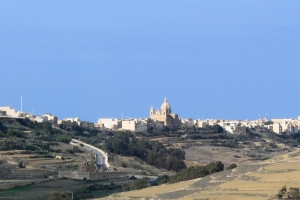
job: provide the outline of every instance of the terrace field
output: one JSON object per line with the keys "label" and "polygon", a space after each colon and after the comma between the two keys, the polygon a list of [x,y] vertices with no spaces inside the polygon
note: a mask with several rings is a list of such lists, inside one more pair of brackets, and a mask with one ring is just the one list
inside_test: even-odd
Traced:
{"label": "terrace field", "polygon": [[227,170],[198,179],[172,184],[146,188],[147,189],[126,192],[114,194],[109,197],[111,199],[165,199],[202,200],[251,200],[256,200],[277,199],[275,196],[284,184],[288,187],[286,188],[295,187],[299,188],[300,178],[300,151],[296,149],[296,151],[282,155],[277,156],[271,159],[263,161],[255,161],[242,165],[238,165],[238,167],[232,170]]}

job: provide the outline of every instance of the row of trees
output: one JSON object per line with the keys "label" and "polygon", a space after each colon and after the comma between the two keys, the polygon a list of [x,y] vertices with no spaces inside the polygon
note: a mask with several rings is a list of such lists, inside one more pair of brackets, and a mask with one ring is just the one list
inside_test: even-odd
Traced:
{"label": "row of trees", "polygon": [[104,148],[109,152],[125,156],[133,156],[137,157],[141,159],[149,164],[159,168],[163,168],[169,170],[178,171],[187,167],[183,161],[185,158],[185,152],[180,149],[168,149],[164,147],[162,143],[156,142],[148,142],[144,140],[138,139],[129,132],[118,132],[114,134],[114,136],[105,140]]}
{"label": "row of trees", "polygon": [[[189,167],[176,173],[174,176],[170,176],[164,175],[158,177],[157,182],[156,184],[152,184],[152,186],[155,185],[159,185],[169,183],[177,183],[177,182],[189,180],[203,177],[214,173],[219,172],[224,170],[224,166],[222,162],[220,161],[216,161],[218,162],[213,162],[206,165],[205,166]],[[138,179],[130,183],[126,183],[122,184],[122,191],[138,190],[141,189],[148,187],[149,181],[146,177],[142,179]],[[236,167],[236,165],[235,166],[231,166],[232,168]]]}
{"label": "row of trees", "polygon": [[161,180],[158,181],[158,184],[165,183],[177,183],[177,182],[189,180],[203,177],[214,173],[219,172],[224,170],[224,164],[220,161],[215,161],[217,162],[212,162],[204,166],[192,166],[185,169],[177,173],[176,174],[176,175],[168,177],[164,176]]}

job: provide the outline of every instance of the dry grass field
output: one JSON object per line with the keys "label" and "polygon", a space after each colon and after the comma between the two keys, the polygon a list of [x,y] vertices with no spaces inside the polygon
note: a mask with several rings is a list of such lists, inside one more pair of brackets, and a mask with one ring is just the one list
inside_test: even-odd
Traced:
{"label": "dry grass field", "polygon": [[258,161],[245,165],[239,165],[236,169],[219,172],[203,178],[180,183],[147,188],[142,190],[133,191],[115,194],[108,197],[111,199],[169,199],[196,200],[260,200],[277,199],[275,196],[281,188],[285,184],[287,188],[294,187],[299,188],[300,178],[300,153],[298,149],[297,151],[277,156],[271,159],[263,161]]}
{"label": "dry grass field", "polygon": [[194,180],[186,181],[185,181],[175,184],[167,184],[159,186],[147,188],[145,189],[135,191],[131,191],[119,194],[120,197],[142,197],[147,197],[160,194],[174,191],[187,187],[193,183],[197,181],[197,179]]}
{"label": "dry grass field", "polygon": [[283,163],[271,165],[265,167],[263,168],[267,171],[275,171],[290,170],[300,170],[300,167],[299,162],[294,162],[296,163]]}
{"label": "dry grass field", "polygon": [[[207,164],[213,161],[216,161],[221,160],[225,165],[229,165],[232,163],[241,163],[248,159],[248,157],[244,155],[245,154],[241,151],[242,152],[236,152],[234,149],[226,147],[222,147],[204,146],[193,146],[185,150],[186,154],[186,161],[195,161],[200,164]],[[240,156],[238,157],[240,158],[235,158],[234,155]]]}

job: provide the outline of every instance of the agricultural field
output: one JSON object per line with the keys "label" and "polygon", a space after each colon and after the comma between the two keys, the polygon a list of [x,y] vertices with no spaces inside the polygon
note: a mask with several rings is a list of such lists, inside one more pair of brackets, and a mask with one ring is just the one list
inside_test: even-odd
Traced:
{"label": "agricultural field", "polygon": [[256,200],[277,199],[276,194],[285,184],[287,188],[294,187],[299,187],[300,179],[300,151],[297,149],[296,151],[277,156],[271,159],[260,161],[254,161],[246,165],[240,164],[237,168],[230,170],[226,170],[198,179],[172,184],[146,188],[146,189],[113,194],[108,198],[112,199],[171,199],[194,200],[198,199],[217,200],[251,200]]}
{"label": "agricultural field", "polygon": [[[35,154],[21,154],[20,151],[15,150],[7,151],[0,151],[0,189],[6,189],[11,188],[15,186],[22,186],[33,183],[39,183],[48,180],[49,176],[57,176],[57,171],[62,170],[77,170],[81,164],[83,158],[88,158],[92,156],[91,152],[87,151],[83,148],[81,148],[83,152],[81,153],[67,154],[69,153],[61,153],[57,154],[64,156],[64,160],[60,160],[53,158],[39,158],[31,157]],[[59,141],[59,145],[55,145],[57,149],[61,149],[72,148],[72,145],[61,143]],[[25,168],[21,168],[17,165],[21,162],[25,163],[26,167]]]}
{"label": "agricultural field", "polygon": [[186,161],[193,161],[202,165],[207,164],[213,161],[217,161],[219,160],[223,162],[224,164],[229,165],[232,163],[240,163],[246,161],[244,160],[248,160],[248,156],[244,155],[243,152],[239,151],[238,152],[234,149],[228,147],[224,147],[204,146],[193,146],[185,150],[186,154]]}
{"label": "agricultural field", "polygon": [[[99,184],[103,183],[103,181],[86,181],[64,180],[53,180],[51,181],[46,181],[42,183],[36,184],[31,184],[29,185],[12,188],[8,190],[0,190],[0,199],[20,199],[20,195],[22,199],[31,200],[35,200],[48,199],[51,195],[52,192],[57,191],[63,193],[70,196],[71,198],[71,194],[67,191],[72,191],[73,192],[83,187],[98,183]],[[95,194],[98,196],[105,196],[110,191],[100,191],[104,194]]]}

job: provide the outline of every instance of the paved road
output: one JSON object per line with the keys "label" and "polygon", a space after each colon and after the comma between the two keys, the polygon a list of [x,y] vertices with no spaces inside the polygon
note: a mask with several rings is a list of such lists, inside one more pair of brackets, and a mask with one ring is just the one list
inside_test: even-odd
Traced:
{"label": "paved road", "polygon": [[91,145],[85,143],[79,140],[73,139],[72,139],[70,143],[73,145],[75,145],[80,146],[78,145],[83,144],[85,149],[86,149],[94,153],[95,157],[95,159],[98,169],[102,166],[105,171],[109,170],[110,166],[108,162],[108,157],[104,151]]}

